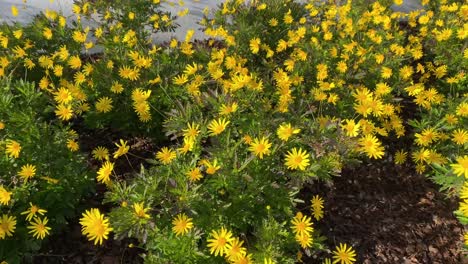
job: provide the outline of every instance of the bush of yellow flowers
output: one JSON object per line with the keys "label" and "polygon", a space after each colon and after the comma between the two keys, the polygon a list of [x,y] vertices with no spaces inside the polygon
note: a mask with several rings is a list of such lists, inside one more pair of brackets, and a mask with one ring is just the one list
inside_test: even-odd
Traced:
{"label": "bush of yellow flowers", "polygon": [[93,188],[93,178],[86,166],[84,155],[79,154],[78,135],[74,130],[50,119],[53,110],[42,93],[38,92],[34,84],[21,81],[11,81],[3,78],[0,82],[0,149],[2,153],[0,157],[0,257],[16,264],[28,253],[33,252],[39,249],[43,240],[47,241],[50,234],[59,232],[76,213],[76,207],[82,197]]}
{"label": "bush of yellow flowers", "polygon": [[[467,34],[468,5],[449,0],[421,1],[423,9],[403,14],[390,7],[403,4],[401,0],[359,1],[226,0],[220,3],[216,12],[200,21],[206,35],[211,37],[206,46],[193,45],[193,30],[188,31],[184,40],[158,45],[153,42],[158,32],[176,29],[175,16],[160,10],[160,0],[118,1],[76,1],[73,9],[75,22],[69,25],[62,15],[52,11],[38,16],[33,24],[3,26],[0,32],[0,78],[24,79],[36,85],[26,84],[34,98],[25,101],[26,106],[41,100],[44,119],[58,125],[68,137],[51,140],[65,151],[77,151],[79,134],[67,130],[68,125],[80,120],[90,129],[108,128],[117,129],[123,134],[142,135],[158,140],[167,137],[171,141],[155,151],[153,159],[147,159],[128,181],[117,177],[114,168],[117,161],[133,154],[126,140],[120,139],[113,153],[103,146],[96,146],[90,155],[100,162],[95,181],[108,187],[105,202],[114,206],[108,213],[93,207],[85,209],[80,220],[83,235],[98,246],[111,236],[136,238],[146,263],[295,263],[304,254],[311,256],[328,255],[324,263],[354,263],[358,258],[352,246],[340,243],[334,251],[325,248],[324,239],[313,224],[323,220],[323,199],[315,195],[311,201],[300,200],[299,193],[318,180],[332,181],[344,165],[353,164],[357,160],[394,162],[396,167],[411,162],[419,173],[427,175],[449,194],[461,197],[460,208],[455,213],[463,224],[468,224],[468,185],[467,122],[468,110],[466,69],[468,65]],[[32,201],[24,222],[17,221],[20,211],[9,210],[10,195],[32,190],[28,185],[4,185],[0,189],[0,203],[3,212],[0,239],[12,237],[22,240],[10,231],[30,221],[33,237],[44,237],[48,218],[37,217],[31,212],[45,213],[39,200]],[[30,181],[35,175],[44,153],[37,151],[19,168],[18,176]],[[5,160],[15,160],[22,143],[10,134],[5,134]],[[396,142],[413,142],[405,148],[395,149]],[[91,56],[89,50],[99,46],[99,54]],[[13,93],[21,91],[21,85],[13,85]],[[49,173],[61,173],[64,168],[59,167]],[[15,175],[6,175],[7,183],[13,180]],[[95,22],[85,27],[83,19]],[[78,166],[76,157],[70,164]],[[18,107],[12,113],[22,113]]]}

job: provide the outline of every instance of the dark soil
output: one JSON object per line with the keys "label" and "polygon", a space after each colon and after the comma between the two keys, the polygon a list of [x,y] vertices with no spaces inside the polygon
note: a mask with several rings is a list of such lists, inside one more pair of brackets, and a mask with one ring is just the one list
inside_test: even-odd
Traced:
{"label": "dark soil", "polygon": [[112,264],[116,263],[129,264],[137,264],[143,262],[139,255],[143,253],[143,250],[131,246],[132,242],[136,243],[135,241],[128,239],[121,241],[110,239],[105,241],[102,246],[95,246],[93,242],[89,242],[81,233],[81,229],[78,220],[61,233],[50,237],[50,242],[48,246],[41,251],[45,253],[36,255],[31,259],[32,263],[43,264],[59,264],[63,263],[72,264]]}
{"label": "dark soil", "polygon": [[[464,258],[461,250],[463,241],[463,226],[457,221],[452,212],[457,209],[457,200],[449,199],[438,191],[437,186],[424,177],[405,167],[384,166],[384,169],[363,165],[355,169],[344,170],[341,177],[334,178],[333,186],[312,194],[322,193],[325,201],[325,217],[317,227],[328,239],[327,243],[332,251],[341,242],[353,246],[357,254],[357,263],[394,263],[411,264],[424,263],[433,264],[468,263]],[[316,261],[310,260],[306,263],[313,263]]]}

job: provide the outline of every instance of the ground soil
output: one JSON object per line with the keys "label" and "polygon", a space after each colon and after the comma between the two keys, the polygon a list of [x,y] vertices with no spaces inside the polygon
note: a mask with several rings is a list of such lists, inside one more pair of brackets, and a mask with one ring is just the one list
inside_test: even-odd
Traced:
{"label": "ground soil", "polygon": [[[452,214],[457,206],[457,200],[449,199],[439,192],[437,186],[424,177],[415,173],[409,167],[398,167],[386,164],[379,166],[362,164],[352,169],[344,169],[341,177],[335,177],[331,186],[320,182],[311,185],[300,195],[308,201],[314,195],[320,194],[325,200],[325,217],[315,226],[327,239],[324,243],[332,250],[341,242],[353,246],[357,254],[357,263],[381,263],[414,264],[420,263],[435,264],[468,263],[463,257],[462,247],[463,235],[463,228]],[[41,253],[33,258],[33,263],[69,263],[73,264],[90,263],[141,263],[142,250],[129,246],[136,241],[128,240],[121,241],[108,239],[103,246],[97,247],[88,242],[81,234],[77,218],[70,226],[62,232],[51,237],[50,242]],[[145,158],[155,154],[154,145],[149,140],[136,138],[129,141],[133,153]],[[88,206],[99,206],[106,187],[98,186],[97,194],[84,201]],[[330,251],[325,251],[314,257],[304,257],[303,263],[321,263],[323,256],[331,256]],[[122,164],[116,167],[124,171],[130,170],[134,166]],[[135,164],[142,162],[140,158],[130,157],[130,162]],[[94,162],[90,159],[91,166],[95,166]],[[110,143],[105,145],[113,149]]]}
{"label": "ground soil", "polygon": [[[335,178],[332,187],[323,186],[317,193],[322,193],[325,201],[325,215],[318,228],[328,239],[326,243],[332,249],[341,242],[355,247],[358,258],[356,263],[392,263],[413,264],[422,263],[433,264],[468,263],[461,250],[463,241],[463,226],[459,224],[453,214],[457,207],[456,200],[448,198],[438,191],[438,187],[423,176],[417,174],[408,168],[383,165],[381,169],[373,166],[362,165],[356,168],[344,170],[341,177]],[[320,263],[310,258],[309,263]]]}

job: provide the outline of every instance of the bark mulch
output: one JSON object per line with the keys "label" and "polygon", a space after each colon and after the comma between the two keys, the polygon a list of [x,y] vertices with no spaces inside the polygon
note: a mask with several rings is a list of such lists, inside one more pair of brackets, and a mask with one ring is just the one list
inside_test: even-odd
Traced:
{"label": "bark mulch", "polygon": [[325,217],[317,227],[328,238],[327,243],[332,251],[340,242],[349,244],[355,248],[358,258],[356,263],[384,263],[413,264],[424,263],[433,264],[468,263],[461,250],[463,242],[463,226],[459,224],[453,214],[457,207],[457,200],[449,199],[438,191],[438,187],[425,177],[417,174],[408,168],[402,167],[386,166],[382,169],[371,166],[363,165],[355,169],[348,169],[344,170],[341,177],[335,177],[333,187],[317,190],[323,194],[325,202]]}

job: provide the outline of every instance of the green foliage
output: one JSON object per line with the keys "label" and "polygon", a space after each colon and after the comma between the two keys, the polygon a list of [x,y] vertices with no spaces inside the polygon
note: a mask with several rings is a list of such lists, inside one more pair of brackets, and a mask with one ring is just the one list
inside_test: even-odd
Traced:
{"label": "green foliage", "polygon": [[[105,201],[113,206],[109,214],[111,226],[117,238],[136,237],[148,263],[218,263],[223,262],[294,263],[300,254],[315,255],[325,249],[324,239],[311,223],[321,220],[322,208],[299,211],[312,203],[299,198],[316,181],[332,181],[344,166],[360,159],[386,159],[394,147],[383,142],[412,142],[410,155],[417,172],[428,176],[446,192],[464,198],[456,215],[464,225],[468,214],[467,156],[468,130],[466,20],[468,7],[453,1],[422,1],[426,9],[404,14],[392,11],[389,1],[314,1],[306,2],[270,0],[245,2],[238,0],[224,1],[212,16],[203,18],[204,33],[213,38],[198,46],[192,40],[194,31],[188,31],[184,41],[172,40],[164,46],[153,43],[157,32],[175,30],[175,16],[161,9],[160,1],[77,1],[73,7],[75,22],[67,25],[63,16],[52,11],[37,16],[30,25],[3,25],[0,32],[0,76],[4,83],[0,99],[1,145],[6,154],[0,161],[2,185],[8,189],[1,194],[0,201],[8,200],[1,209],[18,220],[14,236],[1,240],[0,252],[12,252],[12,244],[22,252],[38,249],[41,245],[28,237],[22,212],[28,209],[30,202],[46,209],[53,232],[71,217],[76,204],[91,185],[81,154],[76,154],[79,136],[68,127],[83,119],[86,128],[117,131],[122,135],[139,135],[158,140],[170,138],[165,147],[157,149],[156,158],[145,159],[145,164],[127,180],[119,176],[121,160],[138,157],[122,139],[113,155],[92,153],[93,159],[103,161],[96,178],[108,188]],[[103,216],[97,210],[81,219],[89,236],[102,239]],[[406,163],[408,152],[399,149],[394,160],[398,166]],[[17,158],[11,140],[21,143],[21,152]],[[27,165],[33,165],[37,172],[20,172]],[[94,21],[94,26],[84,26],[83,19]],[[237,246],[240,253],[224,252]]]}
{"label": "green foliage", "polygon": [[[1,206],[2,215],[14,216],[16,220],[16,229],[13,236],[0,240],[0,258],[5,259],[10,263],[17,263],[24,254],[38,250],[42,241],[33,237],[27,228],[30,224],[23,212],[30,210],[32,204],[48,211],[39,217],[46,216],[49,220],[47,226],[51,227],[51,234],[59,232],[75,214],[76,206],[84,195],[92,189],[92,180],[86,168],[84,157],[73,152],[67,148],[67,141],[75,138],[69,128],[47,121],[50,117],[47,110],[47,99],[36,89],[34,84],[21,81],[10,81],[3,79],[0,84],[0,119],[5,127],[0,132],[0,147],[3,151],[12,139],[20,144],[21,149],[17,158],[5,154],[0,157],[0,185],[7,189],[11,194],[11,200],[5,205]],[[27,164],[33,165],[36,169],[35,173],[30,179],[26,180],[21,176],[21,168]]]}

